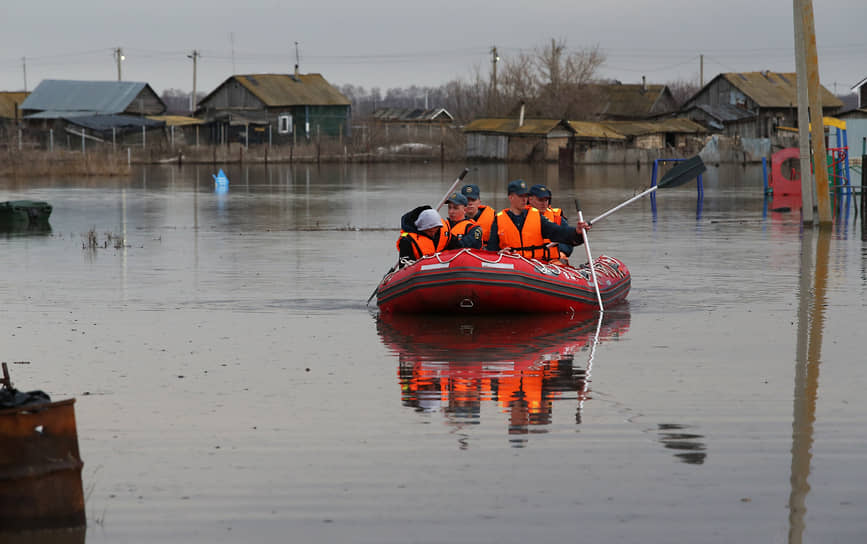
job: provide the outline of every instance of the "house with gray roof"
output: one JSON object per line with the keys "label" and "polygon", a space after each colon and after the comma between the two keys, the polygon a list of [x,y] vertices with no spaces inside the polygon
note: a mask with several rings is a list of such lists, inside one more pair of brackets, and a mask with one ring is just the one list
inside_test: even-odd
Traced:
{"label": "house with gray roof", "polygon": [[50,148],[59,145],[77,149],[79,140],[87,140],[94,143],[114,143],[144,145],[148,139],[146,131],[159,130],[159,138],[151,137],[152,144],[165,139],[163,132],[164,123],[146,118],[166,112],[166,106],[149,84],[141,82],[113,81],[43,80],[19,106],[27,138],[39,142],[42,147]]}
{"label": "house with gray roof", "polygon": [[340,138],[350,136],[351,101],[317,73],[301,74],[297,72],[293,74],[262,74],[232,75],[199,102],[195,115],[205,122],[209,138],[212,142],[273,143],[289,143],[322,137]]}
{"label": "house with gray roof", "polygon": [[109,81],[43,80],[19,107],[23,117],[30,119],[57,119],[67,117],[91,115],[112,115],[119,114],[143,116],[164,114],[166,106],[149,84],[141,82]]}
{"label": "house with gray roof", "polygon": [[[775,136],[777,127],[797,127],[797,90],[796,73],[762,72],[721,73],[717,75],[684,104],[681,110],[690,118],[712,128],[714,123],[723,125],[722,132],[729,136],[738,136],[742,138],[771,138]],[[842,108],[842,102],[823,86],[820,92],[824,116],[832,116]]]}

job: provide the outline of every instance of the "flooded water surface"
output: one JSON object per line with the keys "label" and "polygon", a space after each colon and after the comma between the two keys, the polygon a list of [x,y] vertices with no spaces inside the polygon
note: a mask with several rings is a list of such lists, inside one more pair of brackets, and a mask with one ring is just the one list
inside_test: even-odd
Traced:
{"label": "flooded water surface", "polygon": [[[86,542],[226,542],[480,543],[495,542],[863,542],[867,536],[866,366],[861,335],[867,313],[867,250],[855,212],[845,209],[831,230],[801,229],[799,215],[763,199],[760,167],[712,166],[704,176],[702,201],[694,183],[642,199],[594,225],[590,234],[593,251],[620,258],[633,273],[628,301],[601,316],[380,316],[364,303],[395,259],[400,214],[418,205],[437,203],[464,165],[328,165],[224,166],[229,188],[215,187],[213,166],[148,167],[122,179],[0,180],[0,201],[27,198],[52,203],[51,230],[2,233],[2,360],[9,362],[18,389],[43,389],[56,400],[75,397],[88,523]],[[631,167],[588,167],[562,177],[555,167],[480,165],[465,180],[481,186],[483,203],[506,208],[505,185],[514,178],[546,183],[572,221],[576,196],[589,220],[650,185],[650,170]]]}

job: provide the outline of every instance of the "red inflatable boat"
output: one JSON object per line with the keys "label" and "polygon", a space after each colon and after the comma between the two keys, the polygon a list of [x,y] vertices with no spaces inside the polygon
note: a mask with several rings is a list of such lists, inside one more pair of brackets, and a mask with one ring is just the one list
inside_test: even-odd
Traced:
{"label": "red inflatable boat", "polygon": [[[598,304],[589,265],[585,264],[577,268],[542,263],[519,256],[481,250],[462,249],[447,251],[423,258],[386,276],[377,288],[377,302],[381,312],[410,313],[486,313],[509,312],[544,313],[560,312],[574,314],[598,310]],[[629,292],[631,282],[629,270],[620,260],[602,255],[593,261],[603,304],[606,308],[624,300]]]}

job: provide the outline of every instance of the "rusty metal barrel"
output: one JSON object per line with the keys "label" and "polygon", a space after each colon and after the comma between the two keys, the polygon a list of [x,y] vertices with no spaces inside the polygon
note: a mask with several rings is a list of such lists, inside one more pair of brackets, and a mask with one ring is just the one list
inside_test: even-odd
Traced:
{"label": "rusty metal barrel", "polygon": [[26,405],[0,410],[0,542],[4,532],[13,531],[84,527],[86,523],[81,475],[83,463],[80,459],[74,410],[75,398],[61,401]]}

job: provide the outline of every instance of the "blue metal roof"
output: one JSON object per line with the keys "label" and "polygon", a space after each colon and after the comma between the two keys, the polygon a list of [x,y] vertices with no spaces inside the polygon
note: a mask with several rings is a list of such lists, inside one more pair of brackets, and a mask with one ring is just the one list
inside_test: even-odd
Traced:
{"label": "blue metal roof", "polygon": [[148,84],[140,82],[110,81],[43,80],[20,106],[20,110],[62,112],[66,113],[75,112],[85,112],[93,114],[114,114],[123,112]]}

